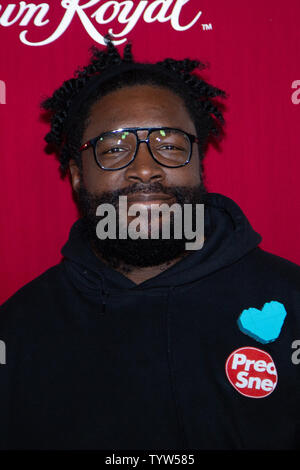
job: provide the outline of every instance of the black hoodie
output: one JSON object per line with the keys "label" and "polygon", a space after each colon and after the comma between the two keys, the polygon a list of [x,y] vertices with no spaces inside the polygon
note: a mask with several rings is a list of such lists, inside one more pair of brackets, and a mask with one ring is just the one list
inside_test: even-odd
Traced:
{"label": "black hoodie", "polygon": [[[0,363],[0,449],[291,449],[300,448],[300,364],[292,343],[300,338],[300,266],[259,249],[261,237],[254,231],[238,206],[226,196],[209,193],[205,207],[207,238],[202,249],[191,253],[182,260],[160,274],[138,285],[120,273],[103,264],[94,254],[85,238],[80,218],[72,227],[68,241],[62,250],[64,260],[22,288],[0,308],[0,339],[6,347],[6,363]],[[272,300],[287,312],[278,338],[268,342],[238,324],[239,315],[250,308],[261,309]]]}

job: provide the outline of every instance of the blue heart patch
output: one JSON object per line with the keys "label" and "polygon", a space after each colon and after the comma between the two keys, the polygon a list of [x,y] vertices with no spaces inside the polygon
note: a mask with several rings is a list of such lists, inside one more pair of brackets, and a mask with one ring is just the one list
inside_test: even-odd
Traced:
{"label": "blue heart patch", "polygon": [[257,341],[263,343],[267,343],[275,341],[279,335],[287,313],[283,304],[277,301],[271,301],[264,304],[263,308],[260,310],[256,308],[251,308],[243,310],[238,319],[238,326],[241,331]]}

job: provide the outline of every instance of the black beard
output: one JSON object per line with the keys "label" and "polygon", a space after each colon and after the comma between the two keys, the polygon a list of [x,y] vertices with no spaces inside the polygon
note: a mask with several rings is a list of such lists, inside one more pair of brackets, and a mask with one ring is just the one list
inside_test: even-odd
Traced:
{"label": "black beard", "polygon": [[193,187],[181,186],[164,187],[162,184],[157,182],[146,185],[137,183],[123,189],[109,192],[103,192],[99,195],[88,193],[82,181],[77,195],[78,209],[83,220],[85,229],[85,235],[89,241],[96,255],[110,266],[115,269],[121,268],[124,272],[130,272],[133,267],[146,267],[155,266],[170,262],[175,259],[182,257],[186,254],[185,243],[192,240],[187,240],[184,236],[180,239],[174,239],[174,219],[171,212],[170,223],[170,239],[141,239],[141,238],[134,240],[130,238],[124,239],[98,239],[96,232],[96,226],[101,218],[96,215],[96,210],[99,205],[105,203],[112,204],[116,210],[117,216],[117,234],[118,232],[118,212],[119,196],[124,196],[138,192],[151,193],[163,193],[174,196],[183,210],[183,204],[193,204],[193,230],[195,230],[195,205],[203,203],[204,197],[207,193],[203,183]]}

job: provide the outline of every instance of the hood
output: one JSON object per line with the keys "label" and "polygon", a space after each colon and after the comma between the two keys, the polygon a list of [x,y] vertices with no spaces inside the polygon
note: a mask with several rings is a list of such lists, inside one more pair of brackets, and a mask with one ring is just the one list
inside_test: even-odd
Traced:
{"label": "hood", "polygon": [[82,219],[77,220],[72,226],[68,240],[61,252],[64,257],[65,266],[77,288],[91,295],[101,288],[103,292],[117,289],[124,290],[132,289],[137,290],[181,286],[192,283],[235,262],[253,250],[261,241],[261,236],[254,231],[246,217],[236,203],[228,197],[215,193],[207,193],[205,200],[205,233],[207,237],[203,247],[199,250],[191,251],[189,255],[177,263],[156,276],[138,285],[119,272],[109,267],[96,257],[84,235]]}

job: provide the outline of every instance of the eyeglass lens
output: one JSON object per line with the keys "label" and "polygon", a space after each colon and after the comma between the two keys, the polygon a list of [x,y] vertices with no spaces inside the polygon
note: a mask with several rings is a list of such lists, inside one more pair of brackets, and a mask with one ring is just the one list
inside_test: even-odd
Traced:
{"label": "eyeglass lens", "polygon": [[[96,143],[96,156],[98,161],[104,168],[111,169],[116,169],[124,166],[131,161],[136,150],[137,146],[137,137],[134,132],[126,131],[120,131],[103,134]],[[180,165],[185,163],[189,157],[191,149],[190,141],[187,135],[183,132],[175,130],[161,129],[156,131],[151,132],[149,136],[149,143],[153,156],[161,163],[171,167]]]}

